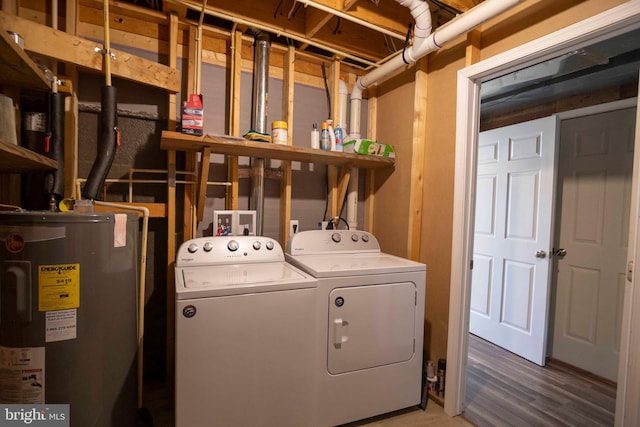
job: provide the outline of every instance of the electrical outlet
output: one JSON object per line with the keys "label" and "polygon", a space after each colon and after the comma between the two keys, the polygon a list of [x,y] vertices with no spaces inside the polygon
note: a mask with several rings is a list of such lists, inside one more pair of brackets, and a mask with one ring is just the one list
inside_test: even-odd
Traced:
{"label": "electrical outlet", "polygon": [[290,236],[297,233],[299,230],[299,224],[298,220],[290,220],[289,225],[289,234]]}

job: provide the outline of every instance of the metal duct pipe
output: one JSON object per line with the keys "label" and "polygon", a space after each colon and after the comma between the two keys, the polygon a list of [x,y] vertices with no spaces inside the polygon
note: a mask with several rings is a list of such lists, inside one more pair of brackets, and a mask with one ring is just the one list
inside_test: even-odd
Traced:
{"label": "metal duct pipe", "polygon": [[[253,112],[251,127],[254,130],[261,133],[269,133],[267,128],[268,84],[268,74],[270,42],[268,34],[259,30],[253,30],[255,39],[254,48],[253,94],[252,96]],[[264,222],[264,171],[265,159],[260,159],[254,158],[252,161],[252,174],[251,181],[252,195],[250,201],[250,209],[256,210],[256,235],[262,235]]]}

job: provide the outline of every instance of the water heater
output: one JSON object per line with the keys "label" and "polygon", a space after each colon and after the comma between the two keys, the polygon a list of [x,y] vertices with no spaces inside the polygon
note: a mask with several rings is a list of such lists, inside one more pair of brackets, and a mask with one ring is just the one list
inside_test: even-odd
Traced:
{"label": "water heater", "polygon": [[0,402],[27,404],[69,404],[71,426],[136,426],[137,400],[137,369],[136,302],[138,237],[138,217],[134,214],[95,213],[11,212],[0,214],[0,369],[3,379],[0,383]]}

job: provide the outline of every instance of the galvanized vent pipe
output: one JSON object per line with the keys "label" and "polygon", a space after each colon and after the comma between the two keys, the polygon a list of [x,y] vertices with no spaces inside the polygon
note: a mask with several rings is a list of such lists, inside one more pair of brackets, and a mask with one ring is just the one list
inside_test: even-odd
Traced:
{"label": "galvanized vent pipe", "polygon": [[[254,47],[254,59],[252,104],[253,112],[251,125],[251,129],[264,134],[270,133],[267,127],[268,93],[268,76],[270,41],[268,33],[258,30],[251,30],[255,38]],[[264,171],[265,159],[261,158],[253,158],[252,160],[250,209],[256,211],[256,235],[260,236],[263,234],[264,216]]]}

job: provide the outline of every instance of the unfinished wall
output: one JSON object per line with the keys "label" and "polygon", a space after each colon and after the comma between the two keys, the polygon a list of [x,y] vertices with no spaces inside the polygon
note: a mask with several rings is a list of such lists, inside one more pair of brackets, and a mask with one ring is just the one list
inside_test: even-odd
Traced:
{"label": "unfinished wall", "polygon": [[[424,137],[425,162],[420,255],[420,261],[427,264],[427,280],[425,322],[425,350],[429,358],[433,360],[446,357],[447,346],[453,205],[453,186],[455,159],[455,120],[457,72],[465,66],[466,38],[461,37],[447,44],[442,50],[433,53],[428,57],[427,120],[427,131]],[[480,57],[485,59],[513,48],[626,2],[621,0],[580,0],[558,2],[537,0],[530,0],[481,27],[482,33]],[[381,191],[376,194],[376,231],[381,238],[382,246],[400,255],[406,252],[406,241],[402,240],[402,232],[392,233],[390,229],[378,222],[381,217],[407,218],[409,214],[409,190],[406,173],[400,170],[410,164],[399,158],[392,178],[380,186]],[[390,95],[380,96],[378,107],[381,112],[404,111],[412,96],[406,93],[408,86],[382,84],[383,88],[392,87],[392,92],[405,93],[405,97]],[[378,114],[386,119],[377,122],[379,139],[384,140],[396,131],[399,122],[385,118],[401,116],[413,120],[413,113],[388,115]],[[386,185],[397,180],[404,180],[396,189],[400,194],[385,190]],[[409,143],[411,136],[394,139],[401,151]],[[409,80],[415,72],[415,65],[404,73]],[[402,126],[412,127],[404,121]]]}

